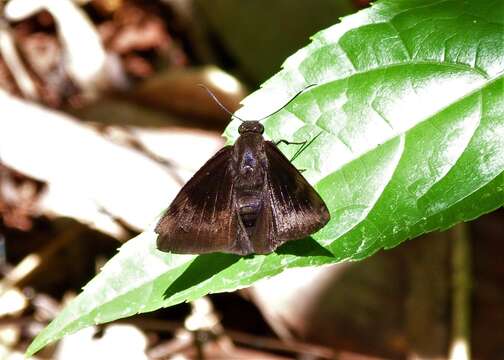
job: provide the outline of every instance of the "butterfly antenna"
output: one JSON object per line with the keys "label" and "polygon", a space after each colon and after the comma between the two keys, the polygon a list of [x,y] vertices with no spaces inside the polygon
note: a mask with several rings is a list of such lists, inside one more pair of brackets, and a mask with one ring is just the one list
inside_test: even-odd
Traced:
{"label": "butterfly antenna", "polygon": [[[249,121],[251,120],[245,120],[235,115],[225,107],[210,89],[206,86],[202,84],[198,84],[196,85],[206,90],[207,92],[218,105],[218,106],[233,118],[235,118],[241,121],[242,122]],[[266,116],[254,121],[261,121],[273,115],[274,115],[282,110],[298,97],[300,95],[308,89],[312,87],[318,85],[316,84],[312,84],[307,86],[294,95],[290,100],[281,107],[275,111]]]}
{"label": "butterfly antenna", "polygon": [[207,92],[211,97],[218,105],[218,106],[233,118],[235,118],[243,122],[245,122],[245,120],[244,120],[239,117],[235,115],[225,107],[210,89],[206,86],[202,84],[198,84],[196,85],[206,90]]}
{"label": "butterfly antenna", "polygon": [[261,121],[273,115],[274,115],[282,110],[298,97],[300,95],[308,89],[312,87],[318,85],[316,84],[311,84],[307,86],[294,95],[290,100],[281,107],[272,113],[266,116],[261,118],[258,120],[256,121]]}

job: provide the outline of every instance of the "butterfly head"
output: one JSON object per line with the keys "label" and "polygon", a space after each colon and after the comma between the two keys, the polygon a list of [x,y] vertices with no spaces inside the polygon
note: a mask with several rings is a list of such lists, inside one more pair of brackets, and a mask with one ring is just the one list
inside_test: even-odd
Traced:
{"label": "butterfly head", "polygon": [[240,125],[238,130],[239,134],[250,133],[254,133],[263,134],[264,130],[264,128],[262,124],[257,121],[245,121]]}

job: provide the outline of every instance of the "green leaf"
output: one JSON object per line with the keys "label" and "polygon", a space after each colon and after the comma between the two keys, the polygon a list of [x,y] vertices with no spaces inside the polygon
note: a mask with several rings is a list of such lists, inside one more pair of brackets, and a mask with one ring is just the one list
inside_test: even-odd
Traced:
{"label": "green leaf", "polygon": [[[391,248],[406,240],[427,232],[447,228],[458,222],[470,220],[504,205],[504,29],[503,25],[504,1],[472,1],[396,0],[379,2],[371,8],[345,18],[342,22],[315,35],[312,43],[289,58],[281,71],[245,100],[239,115],[244,118],[258,118],[272,112],[299,90],[310,84],[316,84],[279,113],[265,120],[266,135],[272,139],[304,140],[323,133],[295,162],[296,167],[307,169],[305,173],[326,201],[332,217],[328,225],[311,238],[288,243],[273,254],[244,257],[225,254],[186,256],[161,253],[155,249],[155,234],[150,230],[127,243],[84,290],[33,342],[26,353],[32,354],[48,343],[83,327],[169,306],[211,293],[236,290],[292,267],[319,265],[364,258],[383,248]],[[230,141],[236,139],[238,122],[232,122],[225,132]],[[281,146],[284,153],[291,155],[296,151],[296,146]]]}

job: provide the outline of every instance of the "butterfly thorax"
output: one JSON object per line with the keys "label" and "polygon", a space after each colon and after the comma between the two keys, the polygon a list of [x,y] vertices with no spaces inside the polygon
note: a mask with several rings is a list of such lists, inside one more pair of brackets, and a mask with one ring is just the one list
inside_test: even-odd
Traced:
{"label": "butterfly thorax", "polygon": [[263,192],[265,179],[265,168],[267,161],[264,157],[264,141],[260,133],[252,132],[242,134],[235,144],[233,154],[233,168],[235,176],[234,187],[235,197],[239,216],[249,236],[251,236],[262,207]]}

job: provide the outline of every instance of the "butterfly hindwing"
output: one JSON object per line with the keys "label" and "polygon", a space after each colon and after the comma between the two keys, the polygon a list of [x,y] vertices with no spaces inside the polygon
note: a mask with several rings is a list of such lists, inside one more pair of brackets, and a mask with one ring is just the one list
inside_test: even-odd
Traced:
{"label": "butterfly hindwing", "polygon": [[269,192],[267,191],[268,187],[268,182],[265,183],[262,199],[262,208],[256,222],[255,230],[251,239],[253,248],[256,253],[263,254],[269,253],[275,250],[277,246],[284,241],[278,241],[275,221],[273,213],[273,208],[271,205],[271,198]]}

